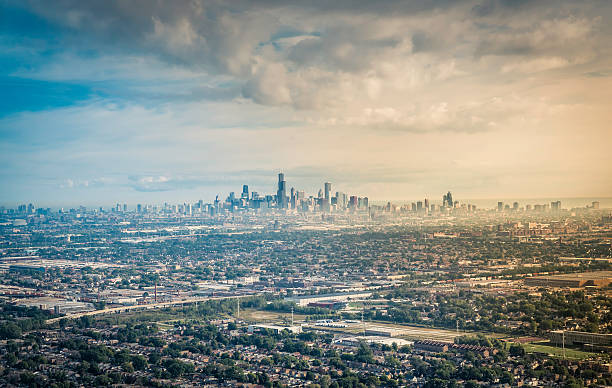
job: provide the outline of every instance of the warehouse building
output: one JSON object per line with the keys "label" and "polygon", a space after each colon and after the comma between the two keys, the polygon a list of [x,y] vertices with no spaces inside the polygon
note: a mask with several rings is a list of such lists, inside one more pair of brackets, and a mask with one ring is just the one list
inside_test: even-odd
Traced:
{"label": "warehouse building", "polygon": [[563,274],[531,277],[523,279],[526,286],[537,287],[569,288],[596,287],[607,287],[612,281],[612,271],[600,271],[596,272],[591,272],[567,274]]}

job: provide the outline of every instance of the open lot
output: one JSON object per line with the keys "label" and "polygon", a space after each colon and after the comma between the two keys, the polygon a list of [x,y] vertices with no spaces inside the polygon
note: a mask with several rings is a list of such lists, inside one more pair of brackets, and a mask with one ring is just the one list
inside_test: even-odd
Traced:
{"label": "open lot", "polygon": [[[248,322],[265,323],[276,323],[285,321],[290,323],[291,317],[291,313],[279,312],[262,310],[254,309],[241,309],[240,314],[240,319]],[[304,315],[294,313],[294,322],[298,323],[304,321],[306,316]]]}
{"label": "open lot", "polygon": [[594,353],[587,352],[579,350],[566,348],[564,352],[563,348],[549,345],[547,341],[543,343],[528,343],[523,345],[527,353],[531,353],[536,352],[543,353],[551,355],[558,357],[565,357],[571,359],[585,359],[595,355]]}

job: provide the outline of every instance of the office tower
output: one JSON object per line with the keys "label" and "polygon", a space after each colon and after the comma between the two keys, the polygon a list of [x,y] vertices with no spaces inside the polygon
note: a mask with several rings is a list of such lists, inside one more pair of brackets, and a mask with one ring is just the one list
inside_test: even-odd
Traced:
{"label": "office tower", "polygon": [[346,194],[345,194],[341,192],[336,192],[336,202],[339,209],[346,209],[347,203],[347,199]]}
{"label": "office tower", "polygon": [[499,201],[497,205],[498,212],[502,212],[504,207],[504,206],[503,202]]}
{"label": "office tower", "polygon": [[411,210],[412,212],[416,212],[417,208],[417,206],[414,202],[412,203],[411,204]]}
{"label": "office tower", "polygon": [[518,211],[519,210],[519,206],[518,202],[514,202],[513,205],[513,209],[514,211]]}
{"label": "office tower", "polygon": [[137,212],[140,213],[142,212],[142,206],[141,204],[137,204]]}
{"label": "office tower", "polygon": [[279,181],[278,179],[277,201],[277,206],[282,209],[286,208],[286,201],[287,203],[286,196],[286,182],[283,173],[279,173],[278,175]]}
{"label": "office tower", "polygon": [[296,192],[294,188],[292,187],[290,190],[290,197],[291,205],[291,209],[295,209],[296,207]]}
{"label": "office tower", "polygon": [[561,201],[554,201],[552,202],[551,203],[551,210],[554,211],[559,211],[561,207]]}
{"label": "office tower", "polygon": [[325,183],[324,184],[324,198],[328,201],[330,201],[331,183],[327,182]]}
{"label": "office tower", "polygon": [[423,210],[423,202],[421,201],[417,201],[417,211],[420,212]]}
{"label": "office tower", "polygon": [[425,198],[424,201],[424,205],[426,211],[427,209],[427,212],[430,208],[430,206],[428,198]]}
{"label": "office tower", "polygon": [[446,201],[448,205],[448,206],[452,208],[454,205],[453,198],[451,193],[449,190],[446,195]]}
{"label": "office tower", "polygon": [[368,197],[364,197],[363,200],[363,207],[366,209],[370,208],[369,207],[369,199]]}
{"label": "office tower", "polygon": [[243,185],[242,193],[241,198],[246,199],[250,198],[249,197],[249,190],[248,185]]}
{"label": "office tower", "polygon": [[358,205],[358,197],[356,196],[350,196],[349,203],[349,207],[352,209],[356,209]]}

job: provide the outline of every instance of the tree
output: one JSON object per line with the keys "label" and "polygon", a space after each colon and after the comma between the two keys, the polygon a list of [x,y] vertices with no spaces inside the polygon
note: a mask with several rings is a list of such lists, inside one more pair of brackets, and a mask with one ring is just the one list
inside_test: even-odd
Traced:
{"label": "tree", "polygon": [[10,322],[0,325],[0,339],[13,339],[20,338],[22,335],[22,331],[20,327],[15,324],[11,322]]}
{"label": "tree", "polygon": [[525,351],[523,347],[519,344],[513,344],[510,346],[509,353],[510,355],[516,357],[521,357],[525,355]]}

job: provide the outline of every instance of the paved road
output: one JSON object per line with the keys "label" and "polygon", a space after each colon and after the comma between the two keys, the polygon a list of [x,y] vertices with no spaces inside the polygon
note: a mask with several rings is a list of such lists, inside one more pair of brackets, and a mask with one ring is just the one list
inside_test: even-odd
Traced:
{"label": "paved road", "polygon": [[50,319],[46,321],[47,324],[51,324],[59,321],[64,318],[69,319],[74,319],[86,316],[90,316],[104,314],[119,313],[134,310],[144,310],[149,309],[162,308],[177,305],[182,305],[200,302],[204,302],[214,300],[233,299],[250,297],[255,295],[242,295],[240,296],[203,297],[193,298],[181,300],[140,305],[136,305],[124,306],[92,311],[80,313],[68,314],[64,316]]}

